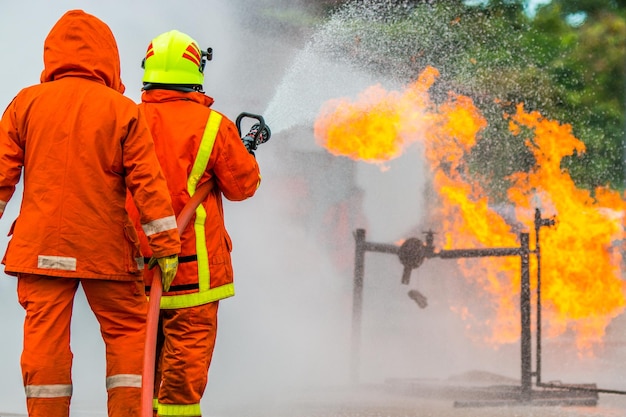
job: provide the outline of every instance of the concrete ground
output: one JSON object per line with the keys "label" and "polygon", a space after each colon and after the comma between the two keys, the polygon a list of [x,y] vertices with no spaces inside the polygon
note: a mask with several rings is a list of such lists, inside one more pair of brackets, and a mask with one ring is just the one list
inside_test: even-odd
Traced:
{"label": "concrete ground", "polygon": [[[268,403],[246,404],[205,412],[204,416],[219,417],[386,417],[573,417],[581,416],[604,417],[626,416],[626,395],[602,394],[579,398],[566,398],[562,401],[534,401],[524,404],[518,402],[513,399],[500,396],[500,401],[491,401],[496,397],[477,394],[472,398],[471,390],[467,391],[457,388],[450,390],[433,389],[412,393],[406,390],[389,389],[388,385],[362,386],[357,389],[339,388],[332,391],[321,390]],[[595,401],[587,401],[595,396]],[[480,401],[488,397],[492,400]],[[498,392],[498,386],[493,389]]]}
{"label": "concrete ground", "polygon": [[[545,401],[545,394],[541,396],[544,401],[533,401],[524,404],[517,401],[510,386],[471,387],[465,386],[444,387],[426,382],[409,381],[404,385],[397,382],[355,387],[343,387],[316,389],[298,393],[285,393],[284,398],[273,398],[272,400],[248,402],[244,397],[240,402],[217,405],[213,403],[203,407],[203,416],[208,417],[580,417],[621,417],[626,415],[626,395],[608,394],[585,394],[581,396],[560,393],[561,400]],[[106,417],[104,411],[97,413],[72,410],[72,417]],[[25,417],[25,414],[5,413],[0,412],[0,417]],[[541,391],[533,390],[536,396]]]}

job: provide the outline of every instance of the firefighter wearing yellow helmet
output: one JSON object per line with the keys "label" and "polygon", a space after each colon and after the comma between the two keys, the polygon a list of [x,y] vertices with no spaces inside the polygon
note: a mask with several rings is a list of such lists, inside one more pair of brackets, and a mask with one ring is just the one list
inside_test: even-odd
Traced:
{"label": "firefighter wearing yellow helmet", "polygon": [[[200,402],[205,389],[217,331],[217,314],[219,301],[234,295],[233,272],[231,257],[232,243],[224,224],[222,196],[231,201],[241,201],[253,196],[260,183],[260,170],[252,150],[248,150],[239,134],[237,126],[225,116],[211,108],[214,100],[202,91],[205,63],[211,59],[211,49],[202,51],[195,40],[186,34],[173,30],[155,37],[149,44],[142,65],[144,69],[142,101],[139,107],[147,122],[153,137],[156,154],[167,182],[175,213],[179,215],[196,191],[207,183],[213,183],[213,189],[197,208],[190,225],[181,234],[181,248],[178,271],[170,286],[164,283],[160,306],[153,397],[153,405],[157,416],[201,416]],[[128,207],[140,237],[142,253],[147,260],[152,254],[141,229],[138,215],[129,202]],[[146,269],[143,274],[148,293],[152,280],[150,271]]]}
{"label": "firefighter wearing yellow helmet", "polygon": [[201,91],[204,80],[204,69],[207,61],[212,59],[212,49],[201,50],[196,42],[189,36],[177,30],[173,30],[160,35],[151,41],[142,64],[144,70],[143,81],[145,90],[156,88],[176,89],[183,90],[188,89]]}

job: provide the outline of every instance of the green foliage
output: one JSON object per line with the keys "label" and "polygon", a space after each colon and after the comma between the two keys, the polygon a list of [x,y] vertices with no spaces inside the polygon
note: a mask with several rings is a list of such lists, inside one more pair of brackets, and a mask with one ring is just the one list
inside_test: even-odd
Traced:
{"label": "green foliage", "polygon": [[[585,154],[569,158],[563,165],[568,168],[579,185],[590,188],[605,185],[623,189],[625,169],[624,162],[625,149],[624,132],[626,56],[626,2],[607,0],[553,0],[548,6],[540,8],[533,22],[534,29],[540,34],[540,43],[544,44],[549,58],[543,65],[553,81],[551,93],[558,100],[547,109],[555,118],[572,124],[575,134],[588,146]],[[568,18],[573,15],[585,17],[580,25],[567,25]]]}
{"label": "green foliage", "polygon": [[[444,97],[450,89],[472,97],[489,121],[489,128],[483,133],[480,144],[468,158],[474,172],[485,181],[495,197],[502,197],[507,186],[506,177],[514,172],[531,168],[533,161],[518,137],[512,137],[502,119],[502,113],[513,109],[515,104],[524,103],[526,110],[539,110],[545,117],[573,125],[575,135],[587,145],[586,154],[572,156],[563,162],[579,186],[592,189],[598,186],[624,187],[624,103],[626,55],[626,1],[604,0],[553,0],[549,5],[540,7],[533,19],[524,13],[524,1],[493,0],[474,4],[457,1],[399,1],[385,7],[384,2],[370,15],[345,13],[349,8],[340,9],[342,26],[334,33],[336,57],[344,56],[386,76],[393,74],[400,81],[411,81],[428,65],[436,67],[442,74],[441,80],[434,88],[435,97]],[[353,7],[360,2],[349,2]]]}
{"label": "green foliage", "polygon": [[[516,103],[524,103],[526,110],[537,110],[548,118],[571,124],[576,136],[586,144],[587,153],[572,156],[563,162],[579,186],[590,188],[607,185],[616,189],[625,189],[625,150],[626,0],[552,0],[549,4],[540,6],[532,18],[524,12],[525,0],[355,0],[347,1],[320,0],[306,3],[323,24],[325,37],[314,40],[332,59],[343,60],[402,82],[411,82],[428,64],[438,69],[442,75],[431,91],[435,100],[444,99],[451,90],[470,96],[484,113],[489,123],[472,155],[467,156],[473,172],[482,179],[495,197],[503,197],[507,176],[517,171],[529,169],[534,162],[519,137],[511,136],[502,117],[503,112],[512,112]],[[280,22],[282,32],[288,25],[310,27],[311,23],[302,16],[286,12],[289,2],[285,0],[285,10],[278,14],[274,10],[272,20]]]}

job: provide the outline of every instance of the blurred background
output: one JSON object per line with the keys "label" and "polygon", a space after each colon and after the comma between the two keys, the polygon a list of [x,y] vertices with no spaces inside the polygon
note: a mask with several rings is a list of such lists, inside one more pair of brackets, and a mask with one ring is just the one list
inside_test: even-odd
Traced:
{"label": "blurred background", "polygon": [[[517,246],[519,231],[532,231],[533,209],[557,220],[557,227],[542,231],[546,379],[591,382],[616,390],[626,390],[624,324],[624,231],[626,60],[626,2],[619,0],[364,1],[205,0],[109,2],[32,0],[27,2],[2,2],[0,17],[0,48],[4,57],[0,72],[0,101],[5,107],[21,88],[40,82],[44,38],[64,11],[79,8],[100,18],[111,27],[119,46],[125,95],[138,102],[141,94],[141,62],[150,39],[173,28],[185,32],[215,52],[205,71],[205,92],[216,100],[212,107],[234,120],[241,111],[263,114],[274,136],[256,152],[264,181],[252,200],[225,204],[226,223],[233,242],[236,296],[221,303],[217,345],[202,408],[208,416],[245,403],[275,407],[303,393],[330,392],[353,386],[354,230],[364,228],[370,241],[396,245],[432,229],[436,249]],[[410,283],[400,283],[404,265],[388,254],[367,254],[357,368],[359,384],[383,384],[391,378],[436,380],[493,375],[514,381],[519,379],[519,260],[428,260],[412,273]],[[104,348],[96,321],[79,291],[73,320],[74,386],[72,408],[74,415],[105,416]],[[17,302],[15,278],[0,278],[0,332],[5,336],[0,351],[0,415],[26,413],[19,365],[23,311]],[[0,236],[5,236],[19,211],[19,188],[0,221]],[[418,289],[429,301],[422,309],[406,293]]]}

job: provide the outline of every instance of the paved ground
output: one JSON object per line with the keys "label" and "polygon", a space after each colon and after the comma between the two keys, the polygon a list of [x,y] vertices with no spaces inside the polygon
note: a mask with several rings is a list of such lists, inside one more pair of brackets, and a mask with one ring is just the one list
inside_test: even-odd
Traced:
{"label": "paved ground", "polygon": [[[524,404],[518,401],[519,386],[505,385],[440,384],[417,380],[401,380],[354,388],[341,387],[310,390],[298,393],[287,393],[271,400],[250,402],[243,397],[238,401],[217,405],[213,403],[203,407],[203,416],[208,417],[583,417],[626,417],[626,395],[585,393],[581,395],[561,390],[547,392],[534,388],[533,393],[535,400]],[[72,417],[106,417],[105,412],[84,412],[72,409]],[[24,417],[25,415],[0,412],[0,417]]]}
{"label": "paved ground", "polygon": [[[568,400],[566,394],[564,401],[553,401],[550,406],[543,402],[532,402],[526,405],[518,403],[510,397],[500,397],[500,402],[478,400],[494,396],[468,396],[468,392],[461,389],[424,391],[417,393],[390,391],[387,386],[371,386],[358,389],[338,389],[332,392],[319,392],[264,404],[243,404],[239,407],[233,407],[229,409],[213,410],[204,416],[219,417],[382,417],[576,417],[581,416],[604,417],[621,417],[626,415],[626,396],[610,394],[599,394],[594,405],[583,405],[587,400],[579,401],[580,405],[562,405],[566,403],[576,404],[576,398]],[[460,406],[460,404],[474,404],[469,406]],[[472,403],[467,400],[477,400]]]}

